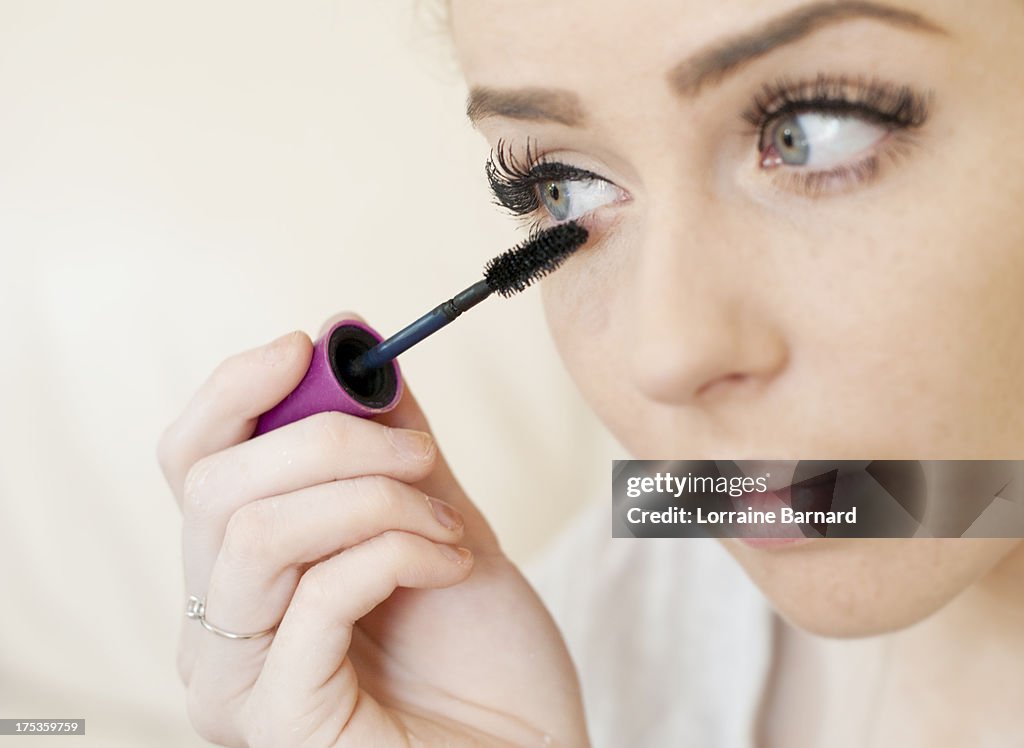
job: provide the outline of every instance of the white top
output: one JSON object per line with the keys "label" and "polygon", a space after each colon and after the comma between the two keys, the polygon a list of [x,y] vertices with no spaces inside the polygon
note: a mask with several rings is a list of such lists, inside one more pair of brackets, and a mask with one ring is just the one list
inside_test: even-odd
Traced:
{"label": "white top", "polygon": [[546,603],[562,631],[580,677],[593,748],[696,746],[700,748],[751,748],[754,744],[755,720],[771,659],[774,614],[766,600],[718,541],[701,539],[640,539],[611,537],[611,502],[587,508],[524,572]]}

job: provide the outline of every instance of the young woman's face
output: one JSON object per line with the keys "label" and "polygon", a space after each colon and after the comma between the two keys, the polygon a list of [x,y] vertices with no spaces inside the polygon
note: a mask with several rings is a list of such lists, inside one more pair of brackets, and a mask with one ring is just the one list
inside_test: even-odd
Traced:
{"label": "young woman's face", "polygon": [[[588,245],[541,285],[549,323],[566,365],[592,406],[635,457],[654,459],[1013,459],[1024,452],[1024,95],[1024,6],[1017,0],[990,0],[982,4],[934,0],[808,3],[801,0],[724,0],[713,4],[667,0],[601,1],[453,0],[451,11],[456,44],[471,91],[471,117],[496,150],[491,178],[500,199],[542,226],[579,217],[592,232]],[[853,541],[820,541],[782,550],[757,550],[729,540],[728,547],[788,619],[818,632],[851,635],[893,629],[923,618],[1022,547],[1015,541]]]}

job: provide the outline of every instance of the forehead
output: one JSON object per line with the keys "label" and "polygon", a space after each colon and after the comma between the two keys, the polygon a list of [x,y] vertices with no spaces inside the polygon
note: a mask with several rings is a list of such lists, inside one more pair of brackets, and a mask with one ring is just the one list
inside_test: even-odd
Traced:
{"label": "forehead", "polygon": [[718,0],[714,3],[673,0],[561,0],[451,0],[451,16],[454,39],[461,64],[470,85],[558,85],[573,87],[589,82],[652,74],[664,75],[666,69],[683,56],[724,35],[735,34],[777,14],[806,4],[806,0]]}
{"label": "forehead", "polygon": [[668,70],[682,58],[774,26],[770,22],[784,18],[814,16],[807,28],[817,28],[823,16],[880,19],[900,25],[887,15],[918,15],[935,19],[937,12],[948,16],[952,3],[946,0],[721,0],[711,3],[694,0],[546,0],[451,0],[451,16],[454,41],[469,86],[556,86],[583,90],[620,84],[632,87],[663,81]]}

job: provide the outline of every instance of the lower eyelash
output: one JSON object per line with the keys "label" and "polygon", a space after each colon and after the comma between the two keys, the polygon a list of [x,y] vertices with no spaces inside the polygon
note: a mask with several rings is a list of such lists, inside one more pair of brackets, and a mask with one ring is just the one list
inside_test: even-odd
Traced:
{"label": "lower eyelash", "polygon": [[895,131],[884,141],[875,146],[876,150],[855,162],[820,171],[801,170],[797,168],[782,171],[772,177],[774,184],[780,188],[814,198],[825,194],[835,194],[854,187],[869,183],[879,178],[884,168],[897,163],[909,154],[913,142],[901,133]]}
{"label": "lower eyelash", "polygon": [[811,172],[790,172],[777,175],[775,179],[776,183],[810,197],[838,192],[846,187],[869,182],[877,178],[880,168],[880,158],[878,154],[873,154],[857,163],[844,165],[823,171]]}

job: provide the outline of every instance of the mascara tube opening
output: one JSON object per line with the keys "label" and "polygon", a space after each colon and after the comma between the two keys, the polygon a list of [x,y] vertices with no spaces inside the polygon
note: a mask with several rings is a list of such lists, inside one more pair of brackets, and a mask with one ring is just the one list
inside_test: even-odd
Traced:
{"label": "mascara tube opening", "polygon": [[335,378],[352,398],[368,408],[382,408],[390,404],[394,399],[398,389],[398,379],[394,365],[385,365],[377,368],[356,370],[352,365],[355,360],[378,343],[377,339],[363,328],[352,326],[340,326],[334,330],[328,343],[327,357]]}

